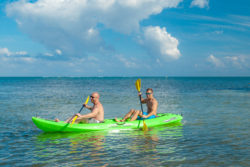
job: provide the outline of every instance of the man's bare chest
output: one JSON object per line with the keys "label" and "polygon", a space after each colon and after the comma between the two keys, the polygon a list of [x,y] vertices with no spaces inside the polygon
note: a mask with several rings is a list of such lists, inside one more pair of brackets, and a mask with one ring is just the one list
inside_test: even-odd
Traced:
{"label": "man's bare chest", "polygon": [[148,101],[147,103],[147,107],[151,109],[154,103],[152,102],[154,101]]}

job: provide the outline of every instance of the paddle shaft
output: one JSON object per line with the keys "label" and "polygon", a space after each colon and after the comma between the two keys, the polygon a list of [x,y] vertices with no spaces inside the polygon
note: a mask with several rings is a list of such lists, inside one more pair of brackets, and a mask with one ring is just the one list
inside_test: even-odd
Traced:
{"label": "paddle shaft", "polygon": [[[141,107],[142,113],[143,116],[143,108],[142,104],[141,99],[142,98],[140,94],[139,96],[140,103]],[[146,125],[144,121],[144,117],[143,120],[143,124],[144,122],[143,126]],[[140,126],[141,119],[139,122],[139,128]]]}
{"label": "paddle shaft", "polygon": [[82,106],[78,113],[80,113],[84,107],[85,106]]}
{"label": "paddle shaft", "polygon": [[[143,108],[141,100],[141,94],[139,97],[141,107],[142,113],[143,116]],[[143,119],[144,119],[144,118],[143,117]]]}

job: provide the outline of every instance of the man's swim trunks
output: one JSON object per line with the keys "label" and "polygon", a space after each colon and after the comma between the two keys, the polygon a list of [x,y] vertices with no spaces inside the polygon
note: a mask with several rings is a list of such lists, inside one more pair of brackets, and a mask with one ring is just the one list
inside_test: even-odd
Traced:
{"label": "man's swim trunks", "polygon": [[[156,118],[156,116],[154,115],[149,116],[151,117],[145,118],[144,119],[149,119]],[[143,119],[143,117],[142,119],[139,115],[137,118],[137,120],[143,120]],[[143,112],[143,115],[148,115],[148,113],[147,112]]]}

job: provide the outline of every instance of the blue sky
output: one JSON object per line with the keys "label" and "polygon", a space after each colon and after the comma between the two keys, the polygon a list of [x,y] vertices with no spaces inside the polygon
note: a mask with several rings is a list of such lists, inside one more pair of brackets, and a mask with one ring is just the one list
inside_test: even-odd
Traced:
{"label": "blue sky", "polygon": [[0,5],[0,76],[250,76],[250,1],[244,0],[142,0],[53,0],[37,0],[33,1],[21,0],[1,0]]}

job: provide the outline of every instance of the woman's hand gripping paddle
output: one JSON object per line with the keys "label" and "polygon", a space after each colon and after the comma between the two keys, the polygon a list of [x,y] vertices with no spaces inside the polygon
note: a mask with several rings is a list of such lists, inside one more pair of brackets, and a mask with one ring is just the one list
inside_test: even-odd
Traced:
{"label": "woman's hand gripping paddle", "polygon": [[[84,104],[86,105],[87,104],[89,100],[89,96],[88,96]],[[72,124],[73,125],[75,121],[77,118],[77,117],[76,115],[73,119]],[[84,107],[84,105],[83,105],[78,113],[80,113]]]}
{"label": "woman's hand gripping paddle", "polygon": [[[137,79],[135,83],[136,88],[138,92],[139,93],[140,93],[141,85],[141,79]],[[142,129],[146,131],[148,130],[148,128],[144,120],[144,117],[143,119],[143,128]],[[143,115],[143,109],[141,101],[141,96],[140,94],[139,98],[141,106],[142,113]]]}

